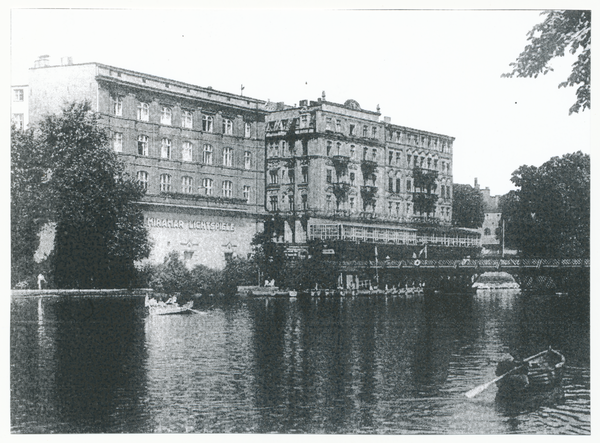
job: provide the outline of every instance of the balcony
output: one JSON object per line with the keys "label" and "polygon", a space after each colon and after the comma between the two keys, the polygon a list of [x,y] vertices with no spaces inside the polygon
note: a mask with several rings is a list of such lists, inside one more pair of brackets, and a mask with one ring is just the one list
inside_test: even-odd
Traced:
{"label": "balcony", "polygon": [[334,155],[332,158],[333,163],[335,168],[338,175],[342,175],[343,172],[347,171],[349,162],[350,162],[350,158],[349,156],[341,155]]}
{"label": "balcony", "polygon": [[414,187],[422,189],[426,189],[429,193],[432,189],[435,190],[436,185],[435,183],[438,176],[438,171],[436,170],[420,168],[421,167],[413,167],[413,177]]}
{"label": "balcony", "polygon": [[438,200],[438,194],[414,192],[412,197],[415,210],[422,213],[429,214],[435,212],[435,206]]}
{"label": "balcony", "polygon": [[361,186],[361,196],[364,202],[370,202],[375,201],[378,188],[375,186],[367,185],[363,185],[365,186]]}
{"label": "balcony", "polygon": [[375,161],[363,159],[361,162],[361,168],[363,173],[363,177],[366,179],[376,173],[377,167],[377,162]]}
{"label": "balcony", "polygon": [[350,189],[350,185],[347,183],[334,183],[333,186],[333,192],[336,197],[337,201],[343,202],[347,200],[347,197]]}

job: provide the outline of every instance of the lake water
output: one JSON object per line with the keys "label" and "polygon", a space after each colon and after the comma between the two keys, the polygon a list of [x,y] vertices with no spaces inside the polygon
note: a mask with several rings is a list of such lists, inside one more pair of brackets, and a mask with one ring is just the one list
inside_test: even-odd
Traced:
{"label": "lake water", "polygon": [[[203,314],[145,317],[143,297],[13,297],[11,303],[11,429],[13,433],[301,433],[376,434],[590,434],[590,394],[589,295],[537,296],[506,291],[412,298],[376,296],[337,298],[296,298],[200,297],[193,306]],[[495,364],[513,349],[528,357],[551,346],[567,356],[562,391],[509,404],[496,400],[495,385],[469,400],[464,392],[495,377]]]}

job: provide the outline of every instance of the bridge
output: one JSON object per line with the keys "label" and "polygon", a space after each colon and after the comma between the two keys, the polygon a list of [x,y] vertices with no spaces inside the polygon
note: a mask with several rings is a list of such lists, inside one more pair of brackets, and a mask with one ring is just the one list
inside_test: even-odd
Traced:
{"label": "bridge", "polygon": [[479,276],[486,272],[505,272],[511,274],[523,290],[541,291],[568,292],[589,290],[590,280],[590,258],[531,259],[509,258],[481,258],[483,259],[439,260],[415,259],[409,260],[338,261],[340,272],[368,274],[379,280],[380,286],[385,284],[401,286],[424,283],[427,288],[444,292],[463,292],[469,289]]}

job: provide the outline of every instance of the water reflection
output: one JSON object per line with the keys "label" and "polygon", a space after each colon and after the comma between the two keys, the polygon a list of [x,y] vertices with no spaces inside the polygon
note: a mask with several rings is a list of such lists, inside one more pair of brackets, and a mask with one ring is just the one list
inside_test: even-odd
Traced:
{"label": "water reflection", "polygon": [[[13,432],[91,432],[332,433],[457,434],[540,433],[589,433],[589,307],[587,298],[540,297],[508,292],[467,295],[422,297],[274,298],[200,298],[194,303],[203,315],[144,317],[141,297],[14,299],[11,304],[11,420]],[[503,404],[495,400],[495,386],[469,401],[462,393],[495,377],[495,364],[505,353],[515,349],[529,356],[550,345],[567,356],[562,397],[523,404]]]}

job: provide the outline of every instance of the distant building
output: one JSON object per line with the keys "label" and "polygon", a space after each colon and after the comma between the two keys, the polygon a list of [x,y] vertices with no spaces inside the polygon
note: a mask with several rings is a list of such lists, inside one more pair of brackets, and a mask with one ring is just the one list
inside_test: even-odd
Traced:
{"label": "distant building", "polygon": [[11,123],[15,125],[16,128],[21,129],[27,128],[29,124],[29,89],[28,85],[16,85],[11,87]]}
{"label": "distant building", "polygon": [[480,191],[483,199],[484,209],[484,221],[479,231],[481,234],[482,254],[502,254],[502,247],[501,234],[497,237],[497,231],[502,228],[501,224],[502,214],[500,208],[500,196],[491,196],[489,188],[480,189],[477,178],[475,178],[474,185],[475,189]]}

